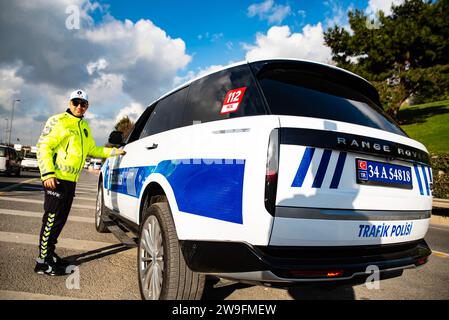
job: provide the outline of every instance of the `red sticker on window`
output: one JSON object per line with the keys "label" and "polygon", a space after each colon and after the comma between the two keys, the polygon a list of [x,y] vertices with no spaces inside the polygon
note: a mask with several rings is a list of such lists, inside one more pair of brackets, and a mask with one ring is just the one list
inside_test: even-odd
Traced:
{"label": "red sticker on window", "polygon": [[242,87],[237,89],[231,90],[226,94],[220,114],[224,114],[231,113],[237,111],[240,104],[243,98],[244,94],[246,90],[246,87]]}

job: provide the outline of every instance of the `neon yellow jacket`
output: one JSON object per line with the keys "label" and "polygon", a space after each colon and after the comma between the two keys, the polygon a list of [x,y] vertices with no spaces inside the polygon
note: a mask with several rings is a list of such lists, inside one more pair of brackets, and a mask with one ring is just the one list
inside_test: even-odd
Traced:
{"label": "neon yellow jacket", "polygon": [[87,154],[96,158],[106,158],[115,155],[117,148],[97,147],[91,133],[91,131],[86,120],[74,116],[70,113],[67,112],[50,117],[47,121],[37,144],[37,157],[42,180],[54,177],[58,179],[76,182],[83,167]]}

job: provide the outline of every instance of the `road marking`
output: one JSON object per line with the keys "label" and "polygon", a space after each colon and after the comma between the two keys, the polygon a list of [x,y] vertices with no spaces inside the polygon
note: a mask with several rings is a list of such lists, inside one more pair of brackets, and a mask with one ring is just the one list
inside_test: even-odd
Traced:
{"label": "road marking", "polygon": [[97,192],[97,188],[93,189],[94,188],[82,188],[82,187],[80,188],[76,187],[76,190],[80,190],[85,191],[95,192],[95,193]]}
{"label": "road marking", "polygon": [[429,226],[429,228],[434,229],[445,231],[449,231],[449,229],[440,228],[432,226]]}
{"label": "road marking", "polygon": [[[20,202],[25,203],[29,203],[42,204],[45,202],[42,200],[37,200],[20,198],[8,197],[0,196],[0,200],[7,201]],[[95,209],[95,206],[94,206],[74,204],[73,203],[72,208],[89,209]]]}
{"label": "road marking", "polygon": [[92,198],[82,197],[75,196],[75,198],[73,199],[79,200],[94,201],[96,201],[96,198]]}
{"label": "road marking", "polygon": [[[119,241],[115,243],[93,241],[87,240],[82,240],[66,238],[59,238],[58,241],[57,247],[72,250],[85,252],[94,251],[98,251],[107,247],[120,245]],[[6,232],[0,231],[0,242],[13,243],[29,245],[38,246],[38,241],[39,235],[35,235],[19,233]],[[120,253],[135,255],[135,250],[127,250]],[[113,250],[117,248],[111,249],[109,247],[108,251]]]}
{"label": "road marking", "polygon": [[49,295],[33,293],[26,292],[12,291],[0,290],[0,300],[81,300],[76,298],[64,296]]}
{"label": "road marking", "polygon": [[432,253],[433,255],[443,258],[449,259],[449,254],[443,252],[435,251],[433,249]]}
{"label": "road marking", "polygon": [[0,189],[0,196],[4,194],[7,191],[9,191],[15,188],[24,184],[33,182],[39,180],[39,178],[34,178],[32,179],[26,180],[22,182],[11,185],[4,188]]}
{"label": "road marking", "polygon": [[[41,219],[43,217],[43,213],[38,213],[30,211],[13,210],[7,209],[0,209],[0,214],[7,215],[20,216],[24,217],[39,218]],[[68,220],[71,221],[76,222],[91,223],[95,223],[95,218],[77,216],[75,215],[69,215]]]}

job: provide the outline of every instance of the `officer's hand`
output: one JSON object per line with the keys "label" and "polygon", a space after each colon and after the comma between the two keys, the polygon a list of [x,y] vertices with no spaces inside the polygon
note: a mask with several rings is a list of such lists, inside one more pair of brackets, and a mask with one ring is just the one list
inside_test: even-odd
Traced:
{"label": "officer's hand", "polygon": [[57,183],[57,179],[53,177],[48,179],[43,182],[44,183],[44,187],[50,189],[56,189]]}
{"label": "officer's hand", "polygon": [[117,157],[118,156],[123,155],[127,154],[125,153],[127,152],[122,149],[118,149],[116,152]]}

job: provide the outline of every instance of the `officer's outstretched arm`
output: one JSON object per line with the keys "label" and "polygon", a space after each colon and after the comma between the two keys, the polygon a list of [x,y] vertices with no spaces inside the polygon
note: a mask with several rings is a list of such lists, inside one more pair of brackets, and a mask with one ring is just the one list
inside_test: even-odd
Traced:
{"label": "officer's outstretched arm", "polygon": [[123,150],[115,148],[96,146],[95,142],[93,138],[89,138],[91,139],[90,144],[90,146],[88,154],[89,155],[95,158],[106,158],[119,155],[123,155],[127,153]]}

